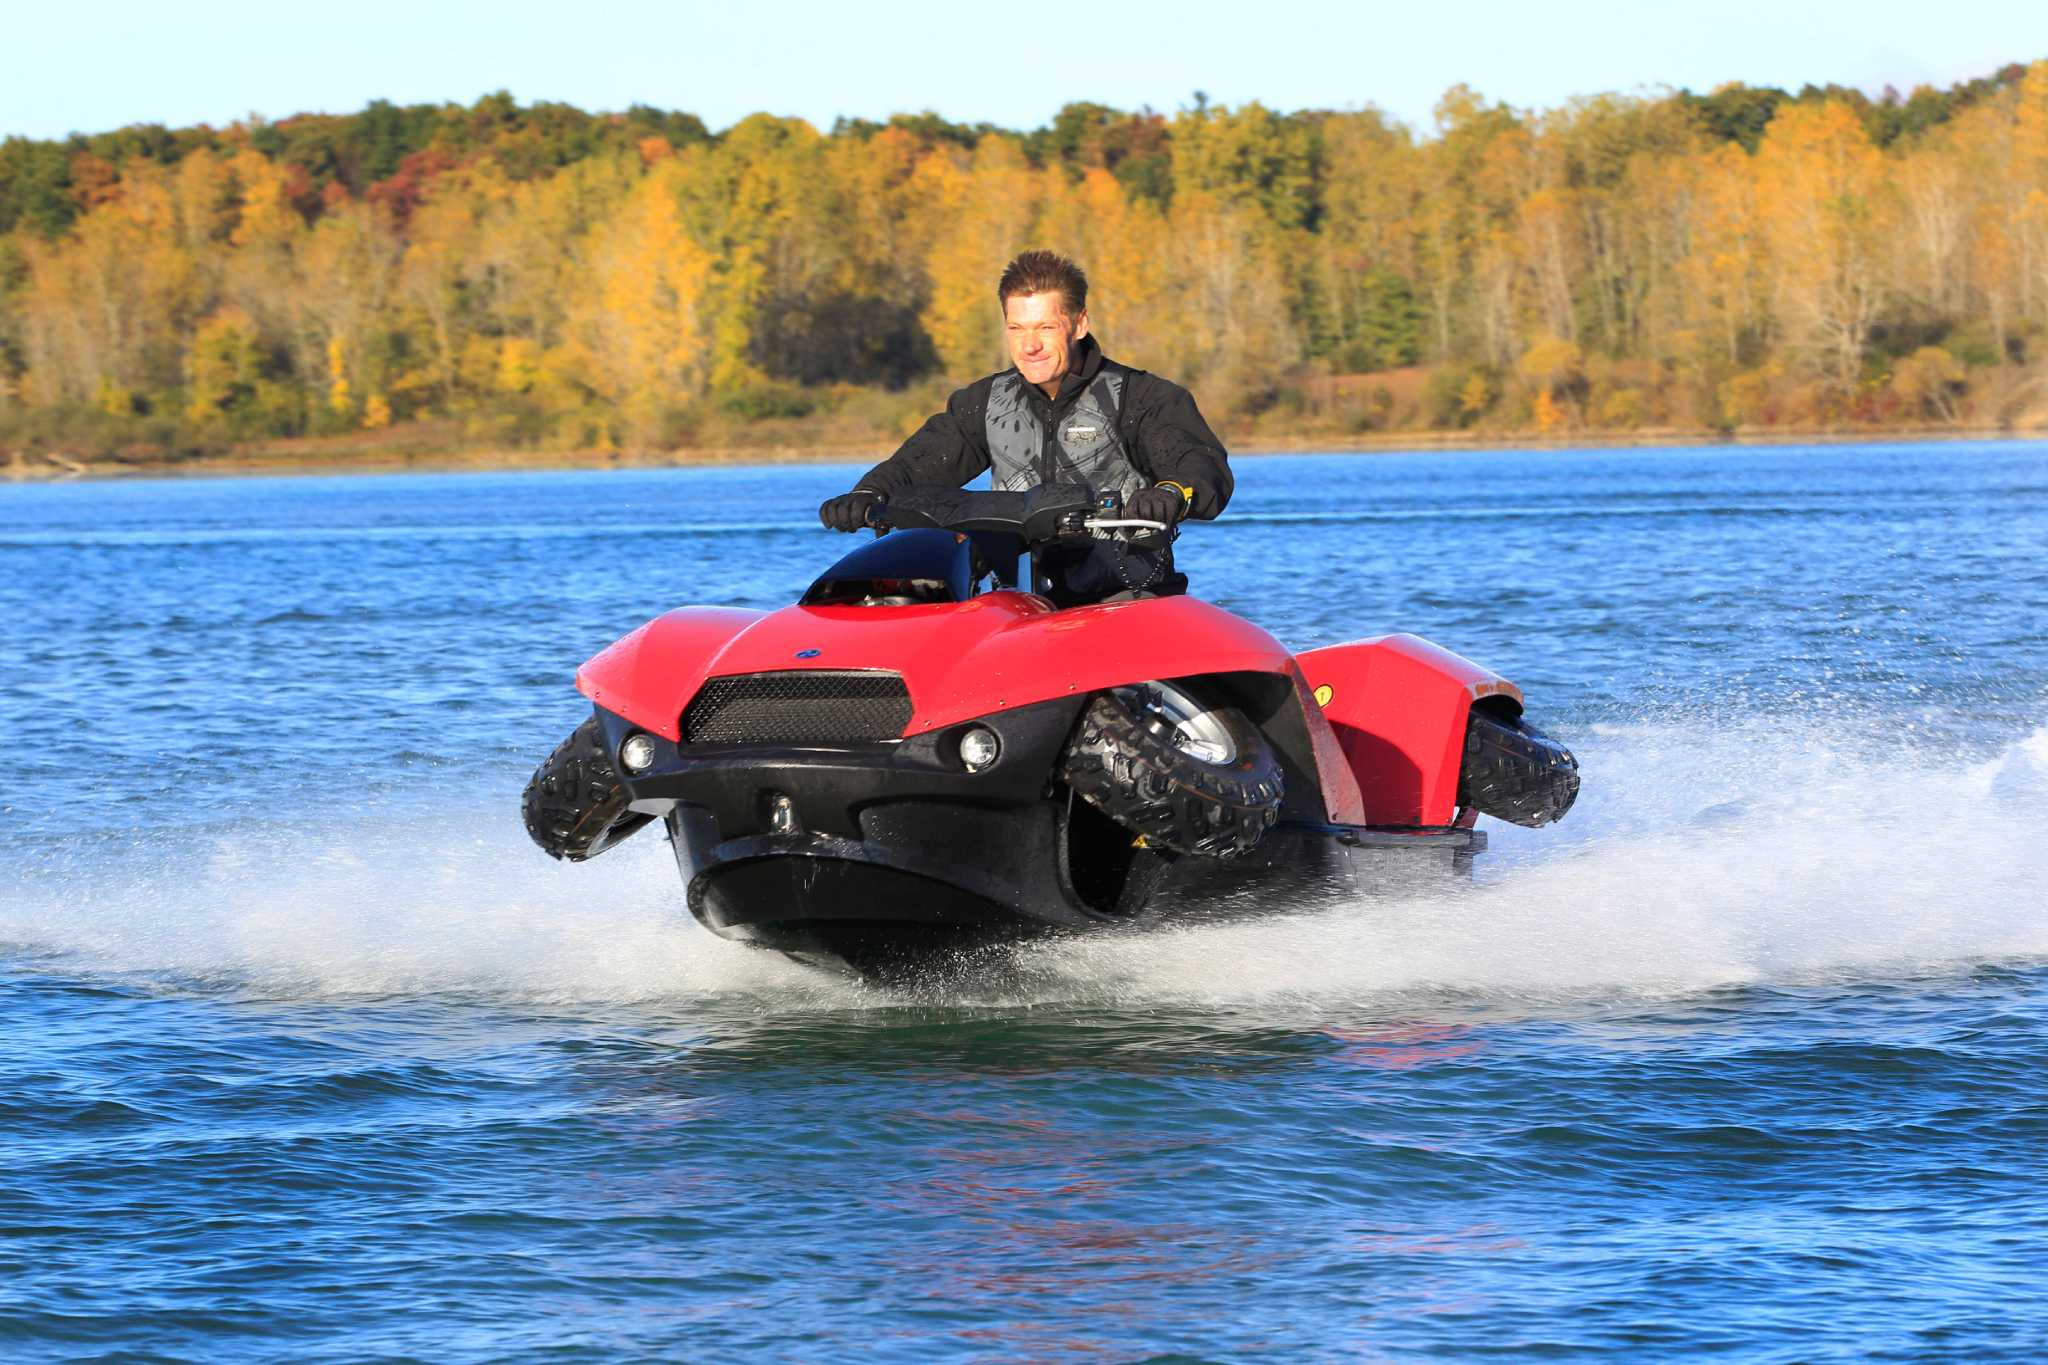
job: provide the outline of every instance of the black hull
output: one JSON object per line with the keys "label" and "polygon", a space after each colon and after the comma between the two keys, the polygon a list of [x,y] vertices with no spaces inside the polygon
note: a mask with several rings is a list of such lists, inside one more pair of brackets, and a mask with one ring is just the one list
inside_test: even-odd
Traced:
{"label": "black hull", "polygon": [[1072,808],[1047,799],[1030,808],[1001,811],[928,808],[901,822],[877,821],[879,838],[857,839],[797,833],[708,842],[708,821],[681,806],[669,821],[692,912],[712,933],[881,980],[1052,936],[1129,932],[1291,913],[1343,898],[1421,888],[1466,874],[1486,836],[1466,827],[1390,830],[1324,825],[1277,825],[1252,853],[1225,861],[1130,848],[1126,866],[1113,871],[1076,865],[1075,845],[1100,831],[1076,829]]}
{"label": "black hull", "polygon": [[[955,732],[937,731],[896,742],[826,746],[747,744],[664,749],[653,773],[630,781],[634,812],[664,816],[693,914],[714,934],[873,976],[986,947],[1058,935],[1108,933],[1293,912],[1321,901],[1439,882],[1465,871],[1486,835],[1464,826],[1392,830],[1323,823],[1319,804],[1286,812],[1250,852],[1226,859],[1178,854],[1152,847],[1050,779],[1085,698],[1078,696],[985,717],[1001,740],[1001,759],[989,772],[969,773],[958,763]],[[614,747],[630,726],[599,708]],[[1315,792],[1313,783],[1289,778],[1291,787]]]}

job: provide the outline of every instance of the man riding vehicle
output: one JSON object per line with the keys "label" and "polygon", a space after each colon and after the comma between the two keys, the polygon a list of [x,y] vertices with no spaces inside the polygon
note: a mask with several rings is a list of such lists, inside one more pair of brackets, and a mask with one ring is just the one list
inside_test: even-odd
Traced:
{"label": "man riding vehicle", "polygon": [[[959,390],[896,453],[863,475],[853,490],[824,502],[819,515],[825,526],[849,533],[863,528],[876,503],[915,486],[958,488],[991,469],[996,491],[1025,491],[1045,485],[1084,486],[1095,499],[1115,495],[1123,518],[1163,523],[1170,528],[1184,517],[1214,519],[1229,500],[1233,484],[1225,452],[1184,387],[1105,358],[1090,331],[1085,274],[1075,263],[1048,250],[1020,254],[1002,272],[997,289],[1012,367]],[[1049,570],[1056,583],[1055,599],[1066,603],[1184,592],[1187,579],[1173,569],[1169,532],[1150,548],[1105,537],[1079,549],[1066,549]]]}

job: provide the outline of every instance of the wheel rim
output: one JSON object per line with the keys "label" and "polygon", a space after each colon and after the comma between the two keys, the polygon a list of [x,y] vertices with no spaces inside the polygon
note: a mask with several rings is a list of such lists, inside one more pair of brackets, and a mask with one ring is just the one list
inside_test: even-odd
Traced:
{"label": "wheel rim", "polygon": [[1140,718],[1169,734],[1174,748],[1199,761],[1220,767],[1234,762],[1239,754],[1235,740],[1216,712],[1170,684],[1154,682],[1115,690]]}

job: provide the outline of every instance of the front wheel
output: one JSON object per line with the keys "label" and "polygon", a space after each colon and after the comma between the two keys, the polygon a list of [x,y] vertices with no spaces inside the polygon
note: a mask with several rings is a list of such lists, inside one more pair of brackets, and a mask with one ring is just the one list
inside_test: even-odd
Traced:
{"label": "front wheel", "polygon": [[1508,720],[1474,708],[1468,722],[1457,800],[1459,804],[1506,821],[1537,828],[1561,819],[1575,802],[1581,784],[1576,759],[1564,746],[1519,718]]}
{"label": "front wheel", "polygon": [[1181,687],[1155,682],[1105,691],[1091,698],[1062,759],[1062,777],[1074,792],[1151,845],[1198,856],[1229,858],[1252,850],[1278,817],[1284,790],[1283,772],[1267,738],[1234,707],[1208,705]]}
{"label": "front wheel", "polygon": [[628,810],[630,800],[611,762],[597,717],[593,715],[564,740],[535,772],[524,791],[522,805],[526,829],[536,844],[553,858],[582,861],[599,854],[646,824],[653,817]]}

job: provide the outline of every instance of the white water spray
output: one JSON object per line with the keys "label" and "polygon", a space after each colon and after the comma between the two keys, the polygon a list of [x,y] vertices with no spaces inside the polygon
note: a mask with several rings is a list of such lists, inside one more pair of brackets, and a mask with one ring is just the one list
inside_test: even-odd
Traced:
{"label": "white water spray", "polygon": [[[1554,831],[1500,828],[1476,885],[1217,927],[1056,943],[1027,952],[1022,1002],[1225,1004],[1286,997],[1336,1001],[1443,991],[1518,998],[1680,994],[1722,985],[1877,978],[1975,962],[2048,956],[2048,845],[2033,824],[2048,802],[2048,728],[1986,759],[1881,750],[1851,737],[1781,722],[1754,721],[1703,731],[1642,724],[1573,736],[1587,775],[1582,806]],[[774,1008],[843,1008],[892,998],[709,935],[690,921],[666,847],[652,830],[591,864],[554,865],[525,842],[508,795],[487,819],[401,820],[368,812],[350,824],[297,828],[255,823],[183,840],[179,850],[40,864],[0,897],[0,940],[9,955],[91,972],[134,973],[290,994],[480,993],[534,1000],[657,1000],[741,995]]]}

